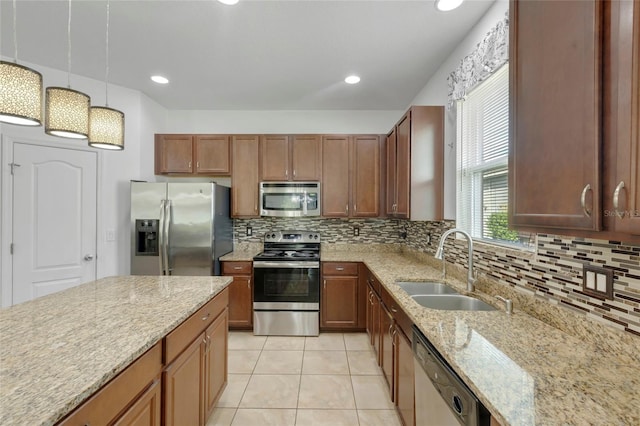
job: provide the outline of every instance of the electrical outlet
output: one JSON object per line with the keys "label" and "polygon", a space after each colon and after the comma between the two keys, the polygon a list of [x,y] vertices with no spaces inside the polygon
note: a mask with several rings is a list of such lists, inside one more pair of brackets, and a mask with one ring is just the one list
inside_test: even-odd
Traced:
{"label": "electrical outlet", "polygon": [[115,230],[113,229],[110,229],[106,230],[105,240],[108,242],[112,242],[115,241]]}
{"label": "electrical outlet", "polygon": [[588,265],[583,265],[583,292],[591,296],[601,299],[613,299],[613,271],[605,268]]}
{"label": "electrical outlet", "polygon": [[251,226],[247,226],[246,229],[246,236],[252,236],[252,228]]}
{"label": "electrical outlet", "polygon": [[358,236],[360,235],[360,231],[359,227],[355,226],[353,228],[353,234],[354,236]]}

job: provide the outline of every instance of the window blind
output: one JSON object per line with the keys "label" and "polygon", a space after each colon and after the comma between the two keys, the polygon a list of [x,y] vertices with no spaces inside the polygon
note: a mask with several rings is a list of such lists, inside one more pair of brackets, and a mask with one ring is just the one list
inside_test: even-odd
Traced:
{"label": "window blind", "polygon": [[469,93],[465,99],[458,102],[457,124],[458,128],[457,167],[457,226],[468,231],[473,237],[480,238],[512,241],[517,240],[517,233],[507,230],[508,180],[507,175],[509,120],[508,65],[506,64]]}

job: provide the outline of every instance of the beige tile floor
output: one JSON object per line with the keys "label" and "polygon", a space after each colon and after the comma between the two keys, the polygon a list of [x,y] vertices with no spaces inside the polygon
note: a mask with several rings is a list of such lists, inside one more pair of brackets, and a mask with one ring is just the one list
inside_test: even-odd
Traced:
{"label": "beige tile floor", "polygon": [[343,426],[401,426],[400,422],[389,396],[389,392],[365,333],[324,333],[317,337],[303,337],[255,336],[249,332],[231,332],[229,336],[229,371],[228,384],[206,426],[251,426],[264,425],[287,426],[320,425]]}

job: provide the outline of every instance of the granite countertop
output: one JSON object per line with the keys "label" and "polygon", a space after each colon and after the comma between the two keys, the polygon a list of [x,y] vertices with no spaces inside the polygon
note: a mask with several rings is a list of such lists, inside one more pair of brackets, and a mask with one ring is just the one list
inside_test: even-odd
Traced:
{"label": "granite countertop", "polygon": [[[640,424],[640,365],[637,360],[626,355],[629,351],[610,351],[568,334],[518,310],[517,304],[512,315],[507,315],[502,305],[476,290],[472,295],[496,306],[499,310],[486,312],[445,311],[428,309],[419,305],[394,283],[398,281],[442,280],[442,273],[439,264],[431,264],[411,255],[390,252],[345,250],[341,251],[323,250],[322,261],[345,261],[364,262],[414,322],[502,425],[636,425]],[[451,278],[445,282],[463,294],[467,294],[464,282]]]}
{"label": "granite countertop", "polygon": [[173,277],[124,276],[105,278],[24,303],[0,310],[0,425],[53,424],[72,410],[159,341],[209,300],[229,285],[232,277]]}

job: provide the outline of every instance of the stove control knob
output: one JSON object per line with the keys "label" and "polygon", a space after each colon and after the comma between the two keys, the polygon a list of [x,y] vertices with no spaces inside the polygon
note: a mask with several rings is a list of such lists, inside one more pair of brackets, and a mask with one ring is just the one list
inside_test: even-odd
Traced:
{"label": "stove control knob", "polygon": [[314,237],[314,239],[318,239],[318,235],[316,234]]}
{"label": "stove control knob", "polygon": [[313,235],[311,234],[309,234],[309,239],[313,239]]}
{"label": "stove control knob", "polygon": [[274,239],[275,239],[276,235],[273,233],[272,235],[271,233],[271,238]]}

